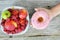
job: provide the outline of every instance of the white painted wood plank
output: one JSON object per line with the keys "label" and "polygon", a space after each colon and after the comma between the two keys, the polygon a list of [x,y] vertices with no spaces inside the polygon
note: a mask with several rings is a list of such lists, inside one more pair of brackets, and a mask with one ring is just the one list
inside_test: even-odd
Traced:
{"label": "white painted wood plank", "polygon": [[[59,3],[60,1],[57,0],[56,1],[22,1],[20,0],[20,1],[16,1],[11,3],[11,1],[10,0],[8,4],[4,3],[4,4],[2,4],[0,3],[0,11],[2,11],[2,9],[4,9],[6,7],[15,5],[14,6],[23,6],[28,9],[30,16],[30,18],[33,13],[35,7],[46,7],[46,6],[51,6],[51,7]],[[18,37],[23,37],[23,36],[32,36],[32,35],[60,35],[60,15],[51,20],[51,22],[50,22],[49,26],[45,29],[44,30],[37,30],[33,28],[30,26],[28,30],[24,35],[19,35]],[[3,33],[0,29],[0,36],[4,36],[5,37],[5,36],[8,36]],[[0,14],[2,13],[0,12]],[[8,2],[8,1],[7,1]],[[11,4],[10,3],[11,3]],[[1,15],[0,16],[1,16]]]}
{"label": "white painted wood plank", "polygon": [[10,38],[0,38],[2,40],[60,40],[60,36],[42,36],[40,37],[22,37]]}

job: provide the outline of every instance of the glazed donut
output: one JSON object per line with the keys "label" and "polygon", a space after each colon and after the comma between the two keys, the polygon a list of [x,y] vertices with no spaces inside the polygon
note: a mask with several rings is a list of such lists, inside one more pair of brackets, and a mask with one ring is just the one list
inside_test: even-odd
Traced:
{"label": "glazed donut", "polygon": [[32,23],[33,28],[38,29],[43,29],[47,28],[47,27],[51,20],[53,18],[59,14],[60,14],[60,5],[58,5],[54,7],[49,10],[44,8],[35,8],[35,12],[36,11],[32,16],[31,21],[31,25]]}

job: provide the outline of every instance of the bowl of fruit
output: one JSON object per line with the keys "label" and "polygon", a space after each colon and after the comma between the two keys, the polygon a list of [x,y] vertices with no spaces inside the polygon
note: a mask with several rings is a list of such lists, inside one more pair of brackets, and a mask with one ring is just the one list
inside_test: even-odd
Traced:
{"label": "bowl of fruit", "polygon": [[24,7],[14,6],[12,7],[8,7],[4,9],[3,10],[1,14],[1,29],[5,34],[12,35],[19,35],[23,34],[28,30],[29,24],[29,16],[28,12]]}

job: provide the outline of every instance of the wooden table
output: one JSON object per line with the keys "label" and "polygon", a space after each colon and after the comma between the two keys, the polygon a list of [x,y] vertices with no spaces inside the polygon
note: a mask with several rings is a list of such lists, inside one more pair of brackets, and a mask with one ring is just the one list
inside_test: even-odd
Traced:
{"label": "wooden table", "polygon": [[[43,30],[36,30],[36,29],[32,28],[32,26],[29,26],[29,28],[28,31],[24,34],[23,35],[13,36],[12,40],[14,38],[15,40],[19,40],[20,39],[20,40],[60,40],[60,15],[59,15],[52,19],[49,25],[46,29]],[[0,1],[0,18],[1,18],[1,12],[5,7],[8,7],[8,6],[22,6],[24,7],[27,8],[28,11],[29,11],[29,16],[30,16],[30,19],[33,13],[34,13],[34,8],[36,8],[36,7],[44,7],[44,8],[49,8],[48,6],[52,7],[60,2],[59,0],[26,0],[24,1],[24,0],[12,0],[12,1],[11,0],[2,0]],[[1,31],[1,29],[0,29],[0,38],[5,39],[6,40],[7,39],[8,40],[9,36],[8,35],[6,35]],[[5,39],[5,38],[7,38]],[[10,40],[11,40],[11,39]]]}

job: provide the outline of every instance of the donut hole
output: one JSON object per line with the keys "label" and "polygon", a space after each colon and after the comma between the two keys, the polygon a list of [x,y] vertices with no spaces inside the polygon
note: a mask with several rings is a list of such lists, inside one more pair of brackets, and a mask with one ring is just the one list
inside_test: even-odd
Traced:
{"label": "donut hole", "polygon": [[38,20],[38,22],[43,22],[43,17],[39,17]]}

